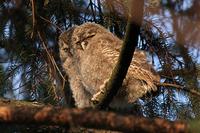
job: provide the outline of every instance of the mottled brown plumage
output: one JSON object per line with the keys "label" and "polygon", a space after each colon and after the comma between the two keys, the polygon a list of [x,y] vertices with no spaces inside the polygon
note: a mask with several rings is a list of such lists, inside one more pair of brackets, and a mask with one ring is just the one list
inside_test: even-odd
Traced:
{"label": "mottled brown plumage", "polygon": [[[60,57],[62,61],[62,65],[67,74],[69,78],[70,86],[77,106],[81,108],[91,106],[91,99],[95,94],[99,92],[101,87],[104,86],[106,80],[108,80],[113,69],[117,61],[122,43],[122,41],[100,25],[92,23],[86,23],[80,26],[76,26],[65,32],[60,35],[59,40],[60,53]],[[140,50],[136,50],[131,64],[126,77],[121,88],[111,104],[113,106],[123,107],[125,105],[133,102],[144,95],[148,92],[152,90],[157,90],[156,86],[153,82],[159,82],[160,78],[155,72],[150,64],[147,63],[146,56],[145,52]]]}

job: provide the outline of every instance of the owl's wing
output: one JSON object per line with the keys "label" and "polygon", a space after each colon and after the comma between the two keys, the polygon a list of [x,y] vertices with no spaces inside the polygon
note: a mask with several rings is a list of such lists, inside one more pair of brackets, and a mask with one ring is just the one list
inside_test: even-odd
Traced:
{"label": "owl's wing", "polygon": [[[159,76],[152,71],[153,69],[151,65],[149,64],[148,64],[146,55],[144,51],[136,49],[134,53],[133,59],[130,66],[129,65],[129,70],[127,75],[130,77],[141,80],[146,82],[149,87],[147,88],[153,88],[151,89],[155,90],[156,86],[155,87],[154,82],[156,82],[160,80]],[[115,64],[116,64],[117,60],[118,60],[119,52],[118,50],[114,50],[108,47],[106,48],[104,48],[102,52],[104,56],[108,58],[109,61]]]}
{"label": "owl's wing", "polygon": [[144,67],[139,67],[135,65],[130,65],[129,72],[131,76],[128,78],[132,77],[139,80],[143,83],[144,83],[142,87],[146,89],[147,89],[148,92],[152,90],[156,91],[157,89],[157,88],[155,83],[160,81],[160,77],[157,75],[156,75],[150,71],[143,68]]}

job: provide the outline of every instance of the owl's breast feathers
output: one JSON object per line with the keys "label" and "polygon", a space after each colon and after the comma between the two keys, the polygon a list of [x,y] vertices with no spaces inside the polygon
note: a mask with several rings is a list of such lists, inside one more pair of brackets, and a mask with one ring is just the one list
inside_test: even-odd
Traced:
{"label": "owl's breast feathers", "polygon": [[[86,90],[93,95],[99,91],[100,87],[104,82],[106,80],[110,77],[112,71],[118,59],[119,54],[122,43],[122,41],[100,25],[92,23],[86,23],[80,26],[77,26],[72,30],[67,33],[61,34],[60,39],[61,44],[59,44],[60,48],[60,57],[70,58],[71,62],[67,62],[67,65],[63,66],[66,71],[77,71],[76,73],[72,72],[66,72],[72,74],[78,74],[80,78],[77,82],[81,82]],[[120,90],[121,92],[126,91],[126,93],[130,99],[128,101],[134,102],[137,99],[149,91],[157,89],[155,82],[159,82],[160,78],[158,74],[157,75],[150,64],[147,61],[145,52],[140,50],[136,50],[132,61],[125,79],[123,88],[124,90]],[[73,85],[71,85],[72,93],[78,93],[73,91]],[[129,85],[133,83],[137,84],[134,89],[134,85]],[[73,67],[73,69],[65,68],[69,66]],[[74,75],[68,75],[73,78],[70,79],[73,80]],[[76,103],[81,101],[77,101],[79,100],[75,98]],[[64,60],[63,65],[66,64]],[[63,51],[64,48],[67,51]],[[139,92],[141,94],[135,94]]]}

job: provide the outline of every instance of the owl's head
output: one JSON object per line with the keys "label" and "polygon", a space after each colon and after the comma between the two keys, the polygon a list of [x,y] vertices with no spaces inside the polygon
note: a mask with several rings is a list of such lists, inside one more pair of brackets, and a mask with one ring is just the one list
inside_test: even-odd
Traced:
{"label": "owl's head", "polygon": [[81,54],[82,51],[87,48],[88,41],[98,33],[102,33],[107,31],[105,30],[100,26],[94,23],[86,23],[80,26],[75,26],[64,32],[59,36],[59,42],[60,56],[62,61],[64,61],[67,57],[80,56],[77,54]]}

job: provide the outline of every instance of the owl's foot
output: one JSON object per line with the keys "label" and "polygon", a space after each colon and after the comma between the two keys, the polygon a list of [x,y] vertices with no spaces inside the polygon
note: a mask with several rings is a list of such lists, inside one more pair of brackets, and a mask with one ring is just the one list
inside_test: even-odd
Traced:
{"label": "owl's foot", "polygon": [[102,100],[105,96],[105,93],[107,93],[106,85],[109,79],[106,79],[103,84],[104,85],[101,85],[99,90],[96,94],[95,93],[91,99],[92,103],[95,105],[99,104],[100,100],[101,102]]}

